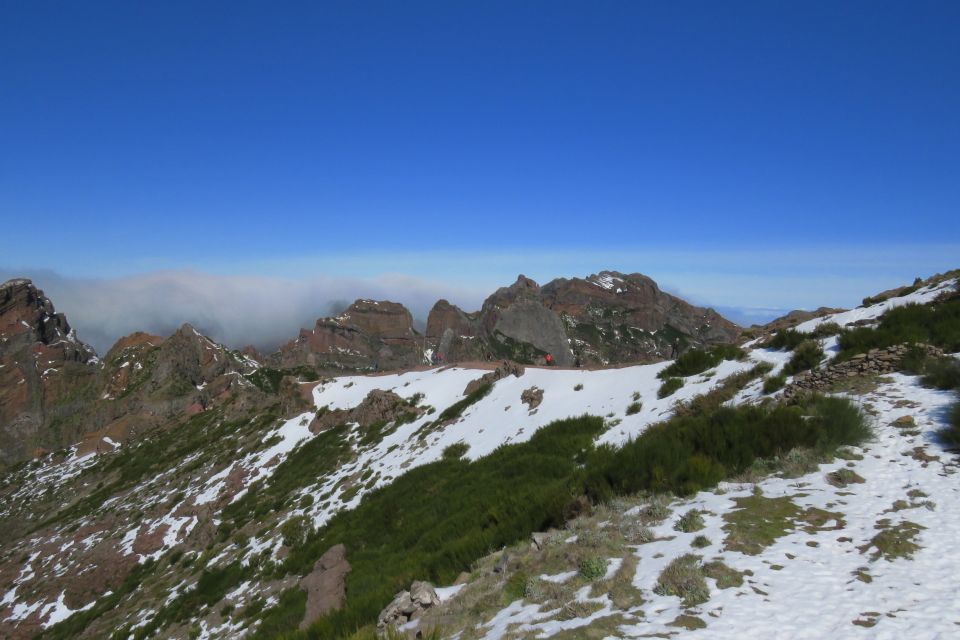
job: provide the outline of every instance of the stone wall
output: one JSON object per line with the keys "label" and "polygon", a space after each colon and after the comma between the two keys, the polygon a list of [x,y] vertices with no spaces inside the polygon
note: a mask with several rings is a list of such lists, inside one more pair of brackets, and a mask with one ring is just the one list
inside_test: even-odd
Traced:
{"label": "stone wall", "polygon": [[837,382],[849,378],[888,374],[900,370],[902,359],[914,348],[923,349],[929,356],[939,357],[944,355],[941,349],[925,344],[914,345],[903,344],[881,349],[875,349],[863,354],[859,354],[848,360],[822,368],[797,374],[792,383],[783,390],[783,398],[788,399],[804,392],[814,391],[821,392],[830,390]]}

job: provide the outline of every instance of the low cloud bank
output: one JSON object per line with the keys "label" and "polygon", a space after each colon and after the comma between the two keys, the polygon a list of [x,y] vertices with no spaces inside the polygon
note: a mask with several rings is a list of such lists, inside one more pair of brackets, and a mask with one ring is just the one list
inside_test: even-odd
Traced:
{"label": "low cloud bank", "polygon": [[474,290],[402,275],[387,275],[366,279],[322,277],[302,280],[218,275],[189,271],[167,271],[109,279],[75,278],[50,271],[17,272],[0,269],[0,282],[15,277],[29,277],[52,300],[57,310],[64,313],[81,338],[102,354],[120,337],[139,330],[166,336],[187,321],[206,335],[231,347],[240,347],[251,344],[268,353],[295,336],[301,327],[312,327],[316,318],[336,314],[357,298],[386,299],[404,303],[415,317],[423,321],[436,300],[443,298],[469,309],[477,308],[489,291]]}

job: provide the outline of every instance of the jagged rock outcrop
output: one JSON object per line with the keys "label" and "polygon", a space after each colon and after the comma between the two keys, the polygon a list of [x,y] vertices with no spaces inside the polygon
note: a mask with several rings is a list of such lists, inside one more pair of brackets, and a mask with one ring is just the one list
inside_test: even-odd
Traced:
{"label": "jagged rock outcrop", "polygon": [[422,341],[413,327],[413,319],[409,311],[401,304],[387,301],[357,300],[338,316],[318,319],[313,329],[302,329],[298,338],[285,344],[269,358],[270,363],[281,368],[307,366],[326,371],[351,370],[386,370],[412,366],[423,362]]}
{"label": "jagged rock outcrop", "polygon": [[312,433],[319,433],[339,425],[355,423],[364,428],[375,424],[393,422],[400,420],[409,421],[421,415],[424,410],[391,391],[375,389],[370,391],[363,401],[353,409],[338,409],[324,412],[320,411],[308,427]]}
{"label": "jagged rock outcrop", "polygon": [[397,628],[412,620],[418,620],[425,611],[441,603],[440,599],[432,585],[426,582],[416,581],[412,583],[410,591],[405,590],[398,593],[393,600],[381,613],[378,619],[377,630],[381,633],[385,632],[388,627]]}
{"label": "jagged rock outcrop", "polygon": [[79,340],[62,313],[56,313],[52,302],[28,279],[15,279],[0,285],[0,469],[18,461],[65,444],[48,427],[74,411],[92,397],[97,358],[93,349]]}
{"label": "jagged rock outcrop", "polygon": [[100,361],[91,347],[79,341],[63,314],[55,312],[52,302],[28,280],[18,279],[0,285],[0,468],[33,456],[79,443],[81,453],[110,451],[133,436],[229,401],[235,412],[243,412],[259,393],[244,376],[253,372],[258,364],[217,344],[186,323],[168,338],[138,332],[120,339]]}
{"label": "jagged rock outcrop", "polygon": [[337,544],[330,548],[317,560],[311,573],[301,579],[299,585],[307,594],[305,617],[300,625],[300,630],[305,629],[313,622],[323,615],[331,611],[340,609],[346,597],[346,578],[351,568],[346,556],[346,547],[342,544]]}
{"label": "jagged rock outcrop", "polygon": [[525,370],[523,366],[513,362],[505,361],[492,371],[483,375],[476,379],[470,381],[466,386],[462,395],[467,396],[485,386],[512,375],[518,377],[524,376]]}
{"label": "jagged rock outcrop", "polygon": [[674,350],[735,341],[741,329],[713,310],[697,307],[660,290],[653,280],[640,274],[625,275],[617,272],[605,271],[587,278],[556,279],[541,287],[534,281],[521,275],[513,285],[499,289],[486,300],[478,313],[468,314],[445,301],[438,302],[430,312],[426,334],[428,345],[443,352],[447,363],[458,360],[508,358],[529,363],[542,363],[548,353],[559,366],[657,361],[669,356]]}

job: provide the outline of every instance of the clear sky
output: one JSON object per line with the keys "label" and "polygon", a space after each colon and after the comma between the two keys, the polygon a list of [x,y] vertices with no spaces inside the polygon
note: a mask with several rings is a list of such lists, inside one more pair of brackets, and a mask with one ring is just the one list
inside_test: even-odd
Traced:
{"label": "clear sky", "polygon": [[787,308],[840,303],[930,272],[960,265],[960,2],[858,2],[1,2],[0,12],[0,268],[27,275],[44,268],[66,277],[121,278],[167,270],[189,270],[232,278],[377,278],[392,272],[452,287],[488,288],[521,271],[542,279],[614,268],[644,272],[701,301],[722,305]]}

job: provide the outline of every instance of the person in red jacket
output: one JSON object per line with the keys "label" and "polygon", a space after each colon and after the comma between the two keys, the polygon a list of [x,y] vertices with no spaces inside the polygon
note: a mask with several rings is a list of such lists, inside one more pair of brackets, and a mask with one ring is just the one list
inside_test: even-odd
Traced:
{"label": "person in red jacket", "polygon": [[545,357],[546,365],[548,366],[552,366],[553,364],[553,359],[552,355],[548,353]]}

